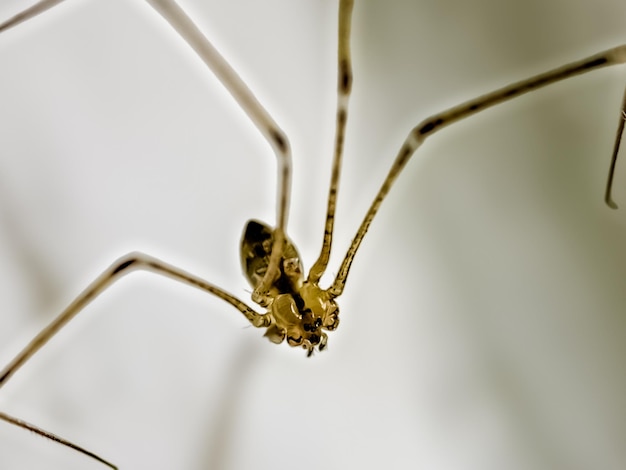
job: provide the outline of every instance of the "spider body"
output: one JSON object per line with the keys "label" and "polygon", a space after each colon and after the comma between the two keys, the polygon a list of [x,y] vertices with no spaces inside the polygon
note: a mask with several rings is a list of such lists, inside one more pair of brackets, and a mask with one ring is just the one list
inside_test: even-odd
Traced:
{"label": "spider body", "polygon": [[[344,463],[342,466],[370,465],[401,467],[408,461],[414,461],[417,456],[412,454],[413,445],[417,440],[414,431],[416,426],[424,427],[424,435],[431,436],[443,420],[436,413],[429,417],[419,416],[419,419],[406,420],[406,416],[410,416],[411,410],[408,413],[406,407],[397,397],[397,392],[387,396],[391,399],[382,399],[378,394],[379,387],[373,386],[372,376],[378,385],[393,384],[399,393],[405,393],[408,390],[407,396],[412,397],[432,390],[440,390],[437,386],[439,380],[424,373],[426,369],[435,370],[444,375],[444,378],[461,376],[461,380],[474,374],[457,374],[453,365],[456,361],[448,361],[449,352],[455,350],[457,342],[444,343],[437,341],[429,342],[429,330],[420,322],[419,328],[407,325],[407,318],[410,321],[419,316],[416,313],[425,311],[424,316],[429,318],[442,318],[441,311],[431,311],[421,303],[427,292],[434,292],[432,297],[445,298],[456,289],[446,281],[445,294],[423,283],[433,276],[423,258],[420,259],[419,268],[428,274],[421,278],[403,276],[396,258],[401,256],[408,259],[413,257],[404,251],[395,256],[389,250],[381,250],[379,254],[390,265],[385,265],[382,259],[376,265],[360,270],[368,276],[369,281],[373,282],[367,287],[362,283],[354,293],[360,300],[368,303],[368,312],[358,312],[356,316],[360,325],[367,325],[367,331],[371,336],[365,337],[357,332],[353,337],[358,338],[359,362],[342,363],[342,359],[349,356],[342,356],[341,351],[332,358],[336,374],[327,361],[309,361],[305,366],[298,360],[295,370],[278,370],[274,376],[268,369],[276,369],[277,362],[284,360],[277,354],[272,361],[264,361],[263,382],[260,387],[235,387],[231,390],[247,389],[254,391],[249,398],[255,400],[255,409],[266,415],[258,418],[262,425],[246,424],[234,430],[225,429],[220,425],[228,420],[211,419],[204,415],[201,418],[203,423],[210,422],[219,431],[219,436],[227,436],[236,441],[233,447],[246,449],[245,452],[237,452],[238,456],[247,456],[254,460],[246,465],[239,465],[237,468],[263,468],[263,453],[268,448],[267,439],[280,440],[286,453],[285,462],[299,461],[306,466],[309,462],[299,460],[310,451],[310,436],[312,435],[322,449],[335,449],[345,454],[350,463]],[[276,151],[278,164],[278,214],[274,229],[270,225],[254,221],[247,224],[242,240],[242,263],[244,272],[254,290],[253,300],[267,311],[260,313],[228,293],[225,290],[151,256],[135,252],[121,258],[115,262],[88,286],[48,328],[45,329],[0,373],[0,386],[4,385],[21,366],[84,307],[118,279],[135,270],[147,270],[193,286],[228,303],[245,316],[251,325],[265,329],[267,338],[277,343],[287,340],[291,346],[304,347],[310,354],[315,349],[324,349],[327,340],[324,331],[330,331],[338,326],[338,311],[334,300],[342,293],[352,261],[367,230],[382,202],[397,177],[414,153],[418,145],[428,136],[440,131],[446,125],[483,110],[494,104],[501,103],[524,92],[530,91],[569,76],[600,67],[602,64],[611,65],[626,61],[626,46],[611,49],[583,60],[479,97],[423,120],[410,134],[405,143],[393,149],[399,148],[397,156],[379,192],[366,214],[363,222],[352,239],[353,241],[340,267],[332,269],[339,273],[330,287],[324,291],[318,283],[327,266],[330,251],[330,240],[333,233],[334,205],[337,192],[337,185],[346,121],[354,122],[354,115],[381,118],[385,115],[381,109],[372,108],[372,112],[357,112],[348,120],[347,108],[348,94],[350,93],[350,84],[352,83],[348,39],[349,37],[349,14],[347,14],[351,2],[343,1],[340,4],[339,56],[338,60],[338,106],[335,121],[338,122],[331,179],[331,187],[328,198],[328,214],[327,215],[322,253],[305,278],[302,261],[293,242],[288,237],[286,208],[290,199],[290,142],[269,116],[260,109],[253,96],[247,95],[243,91],[237,76],[224,74],[229,68],[219,61],[206,43],[203,43],[190,23],[177,13],[176,3],[171,0],[148,0],[148,3],[156,7],[188,44],[190,44],[213,71],[220,78],[240,106],[247,114],[268,141],[273,150]],[[333,396],[324,410],[327,420],[314,420],[307,429],[309,437],[298,432],[296,436],[290,429],[286,430],[284,424],[291,416],[301,416],[301,403],[308,400],[318,401],[320,396]],[[417,63],[421,69],[420,75],[426,75],[427,70],[431,70],[422,56],[423,52],[418,51],[415,45],[426,44],[422,39],[405,39],[403,42],[411,47],[409,54],[399,54],[397,49],[390,49],[393,53],[384,54],[388,57],[401,57],[404,65]],[[179,367],[188,363],[188,356],[174,362],[168,371],[167,382],[187,391],[200,389],[187,377],[172,375],[185,367]],[[219,198],[225,199],[232,196],[221,191],[204,180],[201,186],[212,189],[209,197],[198,197],[197,193],[193,195],[194,200],[201,200],[223,210],[225,204],[219,204]],[[401,428],[395,428],[396,436],[401,436],[401,439],[389,439],[390,426],[380,426],[378,422],[389,421],[397,413],[399,421],[408,421],[404,431],[397,430]],[[410,26],[399,27],[397,22],[394,22],[393,30],[399,32],[423,30],[428,24],[414,25],[412,22],[425,15],[403,15],[399,19],[411,21]],[[418,79],[410,79],[411,86],[402,91],[404,101],[414,110],[423,104],[406,98],[413,95],[415,88],[420,88],[422,83]],[[113,434],[115,448],[111,453],[118,464],[120,453],[123,453],[122,442],[136,442],[137,433],[127,440],[116,431]],[[359,452],[354,452],[344,438],[347,434],[333,434],[336,429],[341,429],[342,421],[351,422],[350,437],[358,443]],[[205,219],[210,223],[209,231],[213,231],[215,226],[235,218],[232,211],[228,211],[228,215],[218,216],[214,211]],[[90,240],[88,253],[76,252],[72,246],[72,252],[64,253],[63,259],[90,259],[96,243]],[[93,419],[92,410],[103,408],[99,405],[84,408],[90,410],[88,413],[81,410],[76,414],[90,418],[89,428],[97,428],[99,431],[103,420]],[[463,390],[463,398],[467,395],[471,396],[472,382],[468,380],[459,384],[455,382],[448,388],[455,391]],[[153,408],[151,406],[146,419],[124,416],[122,419],[129,424],[151,423],[154,417]],[[488,281],[472,272],[472,277],[477,278],[477,285],[488,285],[491,290],[506,292],[495,280]],[[450,30],[466,31],[462,28],[454,28],[454,24],[449,24],[454,18],[446,17],[446,32],[437,25],[437,37],[444,40]],[[461,319],[470,318],[479,323],[466,301],[461,307],[455,309]],[[137,354],[136,347],[128,355],[120,354],[117,361],[111,360],[117,370],[119,364],[128,367],[131,355],[135,357]],[[422,403],[420,410],[451,409],[448,402]],[[384,441],[387,443],[383,446],[371,445],[370,449],[380,449],[380,461],[370,452],[362,452],[364,442],[376,443]],[[194,323],[194,331],[202,334],[201,344],[215,346],[217,343],[207,336],[207,329],[201,328]],[[209,160],[216,165],[219,162],[220,178],[228,182],[222,174],[224,166],[218,156],[224,152],[211,151]],[[90,206],[90,211],[100,216],[108,212],[117,212],[113,208],[113,200],[107,200],[106,210]],[[146,334],[145,330],[152,330],[156,317],[150,316],[141,325],[137,333]],[[518,339],[519,328],[516,328],[513,338],[499,332],[496,336],[502,343],[516,343],[510,339]],[[438,64],[458,61],[455,56],[437,52]],[[211,280],[221,279],[219,273],[224,271],[210,271],[221,266],[209,260],[209,271],[212,273],[208,275]],[[363,153],[353,148],[349,152],[361,166],[365,161]],[[387,224],[386,233],[390,231],[407,233],[400,224]],[[268,383],[277,386],[280,393],[273,392],[263,395],[263,386]],[[58,167],[57,159],[48,151],[37,151]],[[374,73],[363,73],[363,69],[359,70],[357,82],[362,86],[366,78]],[[525,295],[525,298],[536,300],[542,304],[547,304],[533,288],[533,295]],[[196,417],[199,402],[189,399],[187,405],[194,409],[190,414]],[[417,116],[415,121],[407,121],[408,117],[400,118],[391,125],[398,126],[417,122]],[[201,237],[202,247],[225,246],[223,240],[219,243],[207,244],[206,236]],[[497,372],[509,371],[508,363],[505,361],[493,367]],[[59,393],[65,398],[71,387],[68,382],[63,382]],[[370,137],[368,133],[352,127],[350,131],[353,136]],[[276,419],[276,407],[266,405],[275,401],[286,419]],[[63,2],[59,0],[45,0],[36,4],[49,7]],[[410,242],[421,250],[429,250],[421,241],[412,237]],[[460,77],[459,70],[467,70],[466,64],[459,64],[449,73]],[[150,199],[150,206],[163,213],[161,205],[166,206],[155,199]],[[377,68],[387,70],[396,75],[398,68],[377,63]],[[373,421],[377,426],[373,426],[384,433],[384,436],[369,434],[370,426]],[[187,240],[176,239],[176,248],[184,247],[183,250],[190,246]],[[210,144],[213,151],[219,132],[210,132]],[[181,315],[170,320],[180,326],[189,316]],[[469,205],[472,214],[477,207],[484,208],[485,204],[480,200]],[[81,440],[98,446],[99,438],[92,439],[79,435]],[[248,185],[253,188],[255,198],[258,198],[257,177]],[[103,401],[110,402],[109,387],[103,387]],[[419,459],[428,453],[429,446],[423,446],[418,449]],[[424,368],[423,360],[429,361],[431,357],[443,358],[442,362],[427,363]],[[268,468],[276,468],[275,453],[270,456]],[[76,351],[76,344],[64,344],[63,348],[74,353]],[[144,377],[146,374],[146,364],[142,364],[141,373],[133,374],[133,377]],[[419,385],[410,385],[408,381],[413,376],[423,381]],[[202,394],[202,403],[221,403]],[[499,155],[506,155],[512,161],[511,148],[504,148]],[[123,310],[120,304],[106,310],[115,314]],[[17,16],[15,21],[19,22],[33,15],[32,12]],[[0,26],[2,32],[17,23],[9,21]],[[149,357],[149,364],[164,367],[155,357]],[[454,250],[450,249],[450,241],[446,240],[446,248],[442,252],[454,255]],[[546,311],[549,316],[553,311],[569,311],[567,308],[556,308],[550,304],[550,312]],[[423,194],[410,202],[412,208],[417,209],[414,205],[423,200]],[[471,7],[483,17],[488,8]],[[459,36],[460,45],[472,44],[466,37]],[[173,308],[163,309],[167,316],[177,311],[178,305]],[[269,437],[261,440],[256,430],[260,428]],[[326,461],[332,464],[337,460],[332,455],[324,455]],[[154,77],[160,76],[157,72],[150,75],[144,81],[152,83]],[[143,308],[132,309],[132,318],[136,318]],[[117,331],[109,337],[101,331],[97,332],[100,337],[116,338]],[[490,456],[498,454],[491,445],[486,450]],[[468,469],[472,459],[459,458]],[[124,228],[126,238],[129,229],[125,224],[109,224]],[[380,277],[384,276],[389,283],[386,288],[380,283]],[[118,380],[109,380],[109,383],[126,384],[125,378]],[[137,152],[119,164],[124,165],[133,160]],[[225,335],[222,329],[213,330],[220,339]],[[455,271],[460,263],[455,257],[451,264]],[[160,251],[167,250],[167,246],[156,240]],[[87,62],[78,60],[79,69],[83,71]],[[389,312],[394,314],[387,319],[381,318],[381,313]],[[70,28],[57,28],[52,35],[56,38],[61,30],[71,29]],[[517,391],[520,388],[516,382],[506,384]],[[183,423],[185,431],[192,431],[189,421]],[[180,432],[168,428],[167,433],[171,433],[180,438]],[[365,339],[365,344],[376,344],[377,348],[362,348]],[[246,28],[237,23],[237,36]],[[232,146],[239,138],[224,139]],[[198,249],[190,250],[190,257],[198,256]],[[368,33],[367,36],[379,42],[378,35]],[[384,131],[377,128],[377,134],[389,135],[389,130]],[[380,9],[397,10],[386,5],[379,4]],[[137,130],[135,123],[127,124],[127,129]],[[144,457],[158,460],[159,456],[155,453]],[[299,371],[307,371],[302,373],[302,380],[294,378]],[[458,206],[454,208],[455,221],[460,212]],[[227,448],[218,438],[216,447]],[[134,184],[129,199],[136,198]],[[576,387],[562,387],[566,394]],[[600,310],[594,306],[594,322],[597,321],[597,311]],[[443,468],[443,465],[431,464],[427,466],[433,468]],[[353,169],[347,171],[351,178],[356,178]],[[400,116],[397,106],[392,110],[396,117]],[[502,354],[486,354],[489,358],[503,356]],[[445,434],[446,454],[450,440]],[[219,468],[218,465],[204,465],[202,468]],[[465,181],[474,179],[466,173],[463,175]],[[84,135],[71,127],[71,134]],[[74,48],[62,46],[58,50],[67,51]],[[187,331],[184,337],[185,344],[190,343]],[[444,186],[436,178],[438,191]],[[469,434],[474,436],[477,434],[473,425]],[[152,466],[142,459],[141,467]],[[409,68],[404,68],[399,72],[403,77]],[[298,67],[283,59],[282,62],[289,63],[292,70]],[[491,222],[481,225],[488,227],[487,230],[492,230]],[[387,376],[395,368],[398,373],[394,376]],[[79,223],[83,217],[77,217],[72,226]],[[545,322],[541,319],[541,331],[545,331]],[[529,339],[536,342],[536,335],[529,334]],[[292,403],[288,397],[297,397],[297,403]],[[259,23],[254,15],[249,10],[247,16],[254,17],[255,22]],[[198,159],[202,159],[208,155],[204,150]],[[119,329],[126,328],[128,323],[120,323]],[[437,213],[445,212],[445,208],[437,207]],[[549,161],[552,162],[556,151],[549,155]],[[100,2],[100,5],[112,5],[114,2]],[[314,465],[319,465],[316,459],[308,459]],[[261,2],[250,2],[248,9]],[[207,28],[206,34],[211,37],[214,33]],[[462,154],[471,154],[472,152],[464,148]],[[29,74],[39,80],[41,74]],[[486,191],[489,195],[498,194],[493,190]],[[46,239],[47,245],[54,245],[51,239]],[[90,154],[90,160],[97,161],[96,156]],[[427,50],[434,51],[436,49],[428,44]],[[410,262],[410,269],[413,269],[417,263]],[[376,151],[377,158],[382,157],[382,152]],[[15,309],[4,309],[13,315]],[[546,466],[545,468],[562,468],[554,465]],[[307,109],[307,113],[313,114],[310,107],[300,109]],[[482,50],[480,44],[475,45],[477,51]],[[432,86],[437,84],[428,83],[429,94]],[[229,146],[229,154],[237,153]],[[271,11],[265,2],[262,2],[264,8]],[[507,48],[506,55],[515,55]],[[404,356],[407,361],[404,365],[400,362]],[[466,232],[462,238],[471,240]],[[143,434],[146,441],[153,437]],[[99,23],[111,23],[98,18]],[[297,55],[307,55],[299,49]],[[363,90],[368,90],[368,88],[361,88],[361,99],[363,97]],[[433,221],[429,219],[426,225],[430,227]],[[99,373],[102,367],[92,367]],[[502,468],[502,465],[491,465],[493,468]],[[257,37],[261,37],[264,31],[257,32]],[[472,55],[460,54],[461,57],[473,57]],[[498,309],[499,319],[502,315],[502,309]],[[92,393],[83,393],[82,396],[92,396]],[[139,36],[134,28],[132,36]],[[463,281],[462,288],[466,288],[467,281]],[[168,157],[175,152],[164,152]],[[540,468],[534,465],[527,466],[526,468]],[[578,219],[587,219],[578,213]],[[535,224],[524,225],[523,230]],[[507,263],[504,269],[508,269],[512,263]],[[101,347],[104,352],[110,344]],[[595,396],[588,401],[596,403]],[[170,402],[178,404],[177,397]],[[246,407],[239,401],[237,407]],[[155,232],[155,229],[149,231],[150,237]],[[199,256],[204,264],[208,260]],[[328,389],[320,388],[320,384],[324,384]],[[100,74],[109,77],[108,71]],[[379,414],[374,421],[372,414]],[[531,428],[527,435],[534,435]],[[41,100],[37,103],[37,108],[41,107]],[[158,188],[159,195],[163,192],[161,187]],[[119,420],[113,420],[116,428]],[[188,465],[182,465],[184,468],[194,468]],[[77,41],[75,36],[72,40],[74,45]],[[447,327],[441,328],[441,331],[448,331]],[[224,233],[224,230],[215,230],[215,232]],[[392,304],[393,301],[400,301],[400,304]],[[586,408],[586,406],[577,407],[577,410]],[[54,133],[63,136],[66,135],[61,132]],[[117,174],[123,166],[116,168]],[[133,321],[125,317],[124,322]],[[414,356],[406,353],[410,349]],[[503,225],[507,223],[501,220],[498,222]],[[507,311],[509,313],[508,298],[507,296]],[[228,103],[235,107],[235,101]],[[168,174],[167,184],[172,176]],[[445,393],[437,393],[439,396],[445,396]],[[484,465],[478,465],[476,468],[484,468]],[[488,86],[481,91],[492,89]],[[245,432],[252,430],[248,437]],[[221,358],[223,350],[218,350]],[[208,375],[214,377],[213,370]],[[194,439],[181,439],[190,442]],[[525,2],[524,8],[530,10]],[[154,166],[152,161],[149,162],[150,167]],[[379,2],[370,2],[372,6]],[[433,37],[425,33],[424,37]],[[224,55],[230,59],[230,53]],[[123,206],[129,206],[125,200]],[[355,233],[346,234],[346,238]],[[188,308],[182,308],[188,314]],[[350,370],[350,374],[346,374],[345,370]],[[359,381],[359,372],[363,373]],[[293,414],[284,410],[293,410]],[[413,287],[420,292],[413,292]],[[169,355],[170,348],[165,348]],[[30,407],[32,403],[26,398]],[[539,211],[528,211],[534,214]],[[145,300],[145,294],[142,296],[142,301]],[[75,408],[75,403],[72,402],[72,408]],[[133,213],[133,221],[137,219]],[[464,94],[461,95],[466,99],[468,97]],[[239,154],[247,155],[246,151]],[[94,346],[97,350],[101,345]],[[192,454],[189,450],[185,455]],[[12,67],[7,67],[7,73]],[[202,134],[205,134],[205,129],[202,129]],[[197,316],[192,319],[197,322]],[[110,31],[103,31],[103,35]],[[317,76],[317,69],[313,73]],[[464,73],[463,80],[467,80]],[[415,215],[411,212],[411,219]],[[144,247],[143,242],[138,245]],[[528,349],[524,343],[524,350]],[[463,358],[467,357],[467,354],[463,354]],[[309,217],[309,211],[305,211]],[[200,233],[197,229],[194,233]],[[237,311],[233,315],[239,315]],[[69,361],[57,361],[61,363]],[[159,387],[163,384],[159,381]],[[404,453],[408,449],[409,454]],[[465,16],[462,17],[464,24]],[[525,318],[527,315],[519,316]],[[395,462],[389,460],[394,458]],[[115,344],[119,348],[119,344]]]}
{"label": "spider body", "polygon": [[[267,319],[267,329],[265,335],[272,343],[281,344],[285,338],[290,346],[303,348],[311,355],[316,348],[320,351],[325,349],[327,342],[327,335],[321,330],[334,331],[339,323],[337,304],[328,292],[320,288],[317,283],[304,279],[303,266],[298,252],[291,240],[287,239],[279,263],[280,275],[271,285],[269,292],[271,298],[266,315]],[[272,251],[274,230],[266,224],[252,219],[247,223],[242,237],[240,254],[244,274],[253,288],[258,288],[267,270]]]}

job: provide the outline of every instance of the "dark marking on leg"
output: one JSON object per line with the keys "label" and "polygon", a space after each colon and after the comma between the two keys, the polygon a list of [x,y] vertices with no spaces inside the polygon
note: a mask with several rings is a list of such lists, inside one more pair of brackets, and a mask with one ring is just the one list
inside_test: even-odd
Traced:
{"label": "dark marking on leg", "polygon": [[419,134],[423,136],[432,132],[438,127],[439,127],[444,124],[444,120],[441,118],[439,118],[432,121],[430,121],[426,123],[420,128],[419,127],[418,134]]}
{"label": "dark marking on leg", "polygon": [[115,275],[124,270],[138,261],[136,258],[132,258],[132,259],[125,261],[121,263],[113,270],[112,275]]}
{"label": "dark marking on leg", "polygon": [[344,59],[339,64],[340,69],[339,92],[346,95],[350,93],[353,79],[352,74],[350,70],[350,66],[348,61]]}
{"label": "dark marking on leg", "polygon": [[271,129],[270,131],[270,135],[271,137],[274,141],[279,149],[283,154],[286,153],[287,149],[287,145],[285,140],[281,133],[275,129]]}

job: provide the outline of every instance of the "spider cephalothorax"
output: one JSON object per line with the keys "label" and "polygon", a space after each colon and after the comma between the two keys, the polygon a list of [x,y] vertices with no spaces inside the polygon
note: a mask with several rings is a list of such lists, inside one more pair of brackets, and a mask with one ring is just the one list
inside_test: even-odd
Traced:
{"label": "spider cephalothorax", "polygon": [[[327,336],[322,330],[332,331],[339,325],[338,307],[331,294],[320,288],[316,282],[304,279],[302,262],[294,244],[286,238],[279,264],[279,276],[271,285],[267,296],[271,299],[267,307],[267,316],[269,320],[265,336],[277,344],[286,339],[289,345],[295,347],[302,346],[310,356],[316,347],[321,351],[326,347]],[[268,267],[273,245],[274,230],[262,222],[251,220],[246,224],[241,243],[241,257],[244,274],[253,288],[257,287],[264,277]]]}

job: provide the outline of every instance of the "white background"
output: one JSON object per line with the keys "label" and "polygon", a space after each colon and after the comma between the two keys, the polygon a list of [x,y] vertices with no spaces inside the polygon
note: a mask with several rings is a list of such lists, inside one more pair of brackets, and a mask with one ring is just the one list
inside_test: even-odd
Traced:
{"label": "white background", "polygon": [[[430,138],[411,161],[374,222],[356,259],[343,297],[340,330],[330,335],[328,351],[306,360],[302,351],[271,344],[234,309],[210,296],[149,273],[132,274],[103,295],[37,354],[0,392],[0,409],[58,433],[110,459],[124,469],[280,469],[411,468],[444,470],[621,468],[626,458],[626,288],[626,209],[611,211],[601,202],[626,73],[622,66],[561,83],[470,119]],[[249,288],[240,272],[237,246],[246,219],[275,220],[275,163],[269,147],[206,68],[146,3],[126,0],[74,0],[0,36],[0,364],[5,364],[95,276],[124,252],[139,249],[198,274],[247,300]],[[354,85],[331,271],[336,270],[363,215],[409,129],[428,115],[513,81],[626,42],[626,3],[621,0],[417,0],[413,1],[356,1],[353,24]],[[253,89],[291,139],[294,156],[294,182],[289,232],[309,268],[320,248],[333,138],[335,94],[336,1],[180,1]],[[105,468],[80,455],[6,424],[0,424],[0,469]],[[614,198],[626,208],[626,162],[621,156]],[[28,0],[3,0],[0,10],[3,19],[30,5]]]}

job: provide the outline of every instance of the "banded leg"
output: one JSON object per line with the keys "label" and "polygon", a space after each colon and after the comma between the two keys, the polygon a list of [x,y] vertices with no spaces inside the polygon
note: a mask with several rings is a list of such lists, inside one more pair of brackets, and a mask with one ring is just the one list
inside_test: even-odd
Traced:
{"label": "banded leg", "polygon": [[[345,256],[334,282],[328,291],[332,297],[338,297],[343,291],[353,259],[375,215],[394,182],[411,157],[426,138],[445,127],[491,107],[553,83],[578,75],[606,67],[626,63],[626,44],[602,52],[582,60],[565,65],[552,70],[512,84],[458,105],[426,119],[412,129],[402,145],[390,170],[367,212]],[[626,97],[623,103],[612,157],[616,158],[624,127],[624,113],[626,113]],[[613,178],[611,170],[607,191],[607,204],[612,207],[610,200],[610,186]]]}
{"label": "banded leg", "polygon": [[[266,307],[270,300],[268,293],[270,287],[280,274],[278,264],[282,254],[286,233],[290,195],[292,166],[290,144],[286,135],[231,66],[221,55],[174,0],[146,0],[176,31],[181,37],[197,54],[221,82],[270,145],[276,156],[278,164],[277,185],[277,216],[272,253],[267,271],[262,282],[255,288],[252,297],[255,302]],[[0,24],[0,33],[5,31],[61,3],[64,0],[41,0],[34,5]]]}
{"label": "banded leg", "polygon": [[[134,252],[126,255],[115,262],[97,278],[56,318],[33,339],[0,373],[0,388],[38,351],[57,333],[85,307],[121,277],[135,270],[146,270],[165,276],[213,294],[237,308],[256,327],[268,327],[269,317],[258,313],[242,301],[223,290],[200,278],[151,256],[138,252]],[[94,459],[114,469],[118,468],[96,454],[81,447],[65,439],[31,424],[0,412],[0,419],[59,443]]]}
{"label": "banded leg", "polygon": [[25,429],[43,437],[67,447],[95,460],[109,467],[114,470],[117,470],[117,466],[106,460],[94,453],[63,438],[55,434],[38,427],[32,424],[14,417],[0,411],[0,420],[7,422],[23,429]]}
{"label": "banded leg", "polygon": [[621,140],[623,133],[626,120],[626,88],[625,90],[622,105],[620,118],[615,140],[612,155],[605,193],[605,201],[608,206],[614,209],[618,208],[617,204],[613,201],[611,192],[612,188],[615,168],[620,146]]}
{"label": "banded leg", "polygon": [[33,339],[0,373],[0,388],[9,380],[11,376],[72,319],[93,300],[124,275],[136,270],[150,271],[210,293],[229,303],[241,312],[254,327],[265,327],[269,325],[269,317],[255,311],[245,303],[222,289],[217,287],[201,278],[146,254],[138,252],[134,252],[126,255],[116,261],[75,298],[73,302],[56,318]]}
{"label": "banded leg", "polygon": [[352,74],[350,44],[350,32],[353,0],[342,0],[339,5],[338,36],[338,63],[337,90],[338,96],[337,100],[335,144],[330,185],[327,206],[327,211],[322,249],[318,259],[311,268],[308,277],[308,282],[317,283],[325,271],[329,261],[332,243],[336,203],[338,192],[345,135],[349,99],[352,86]]}

